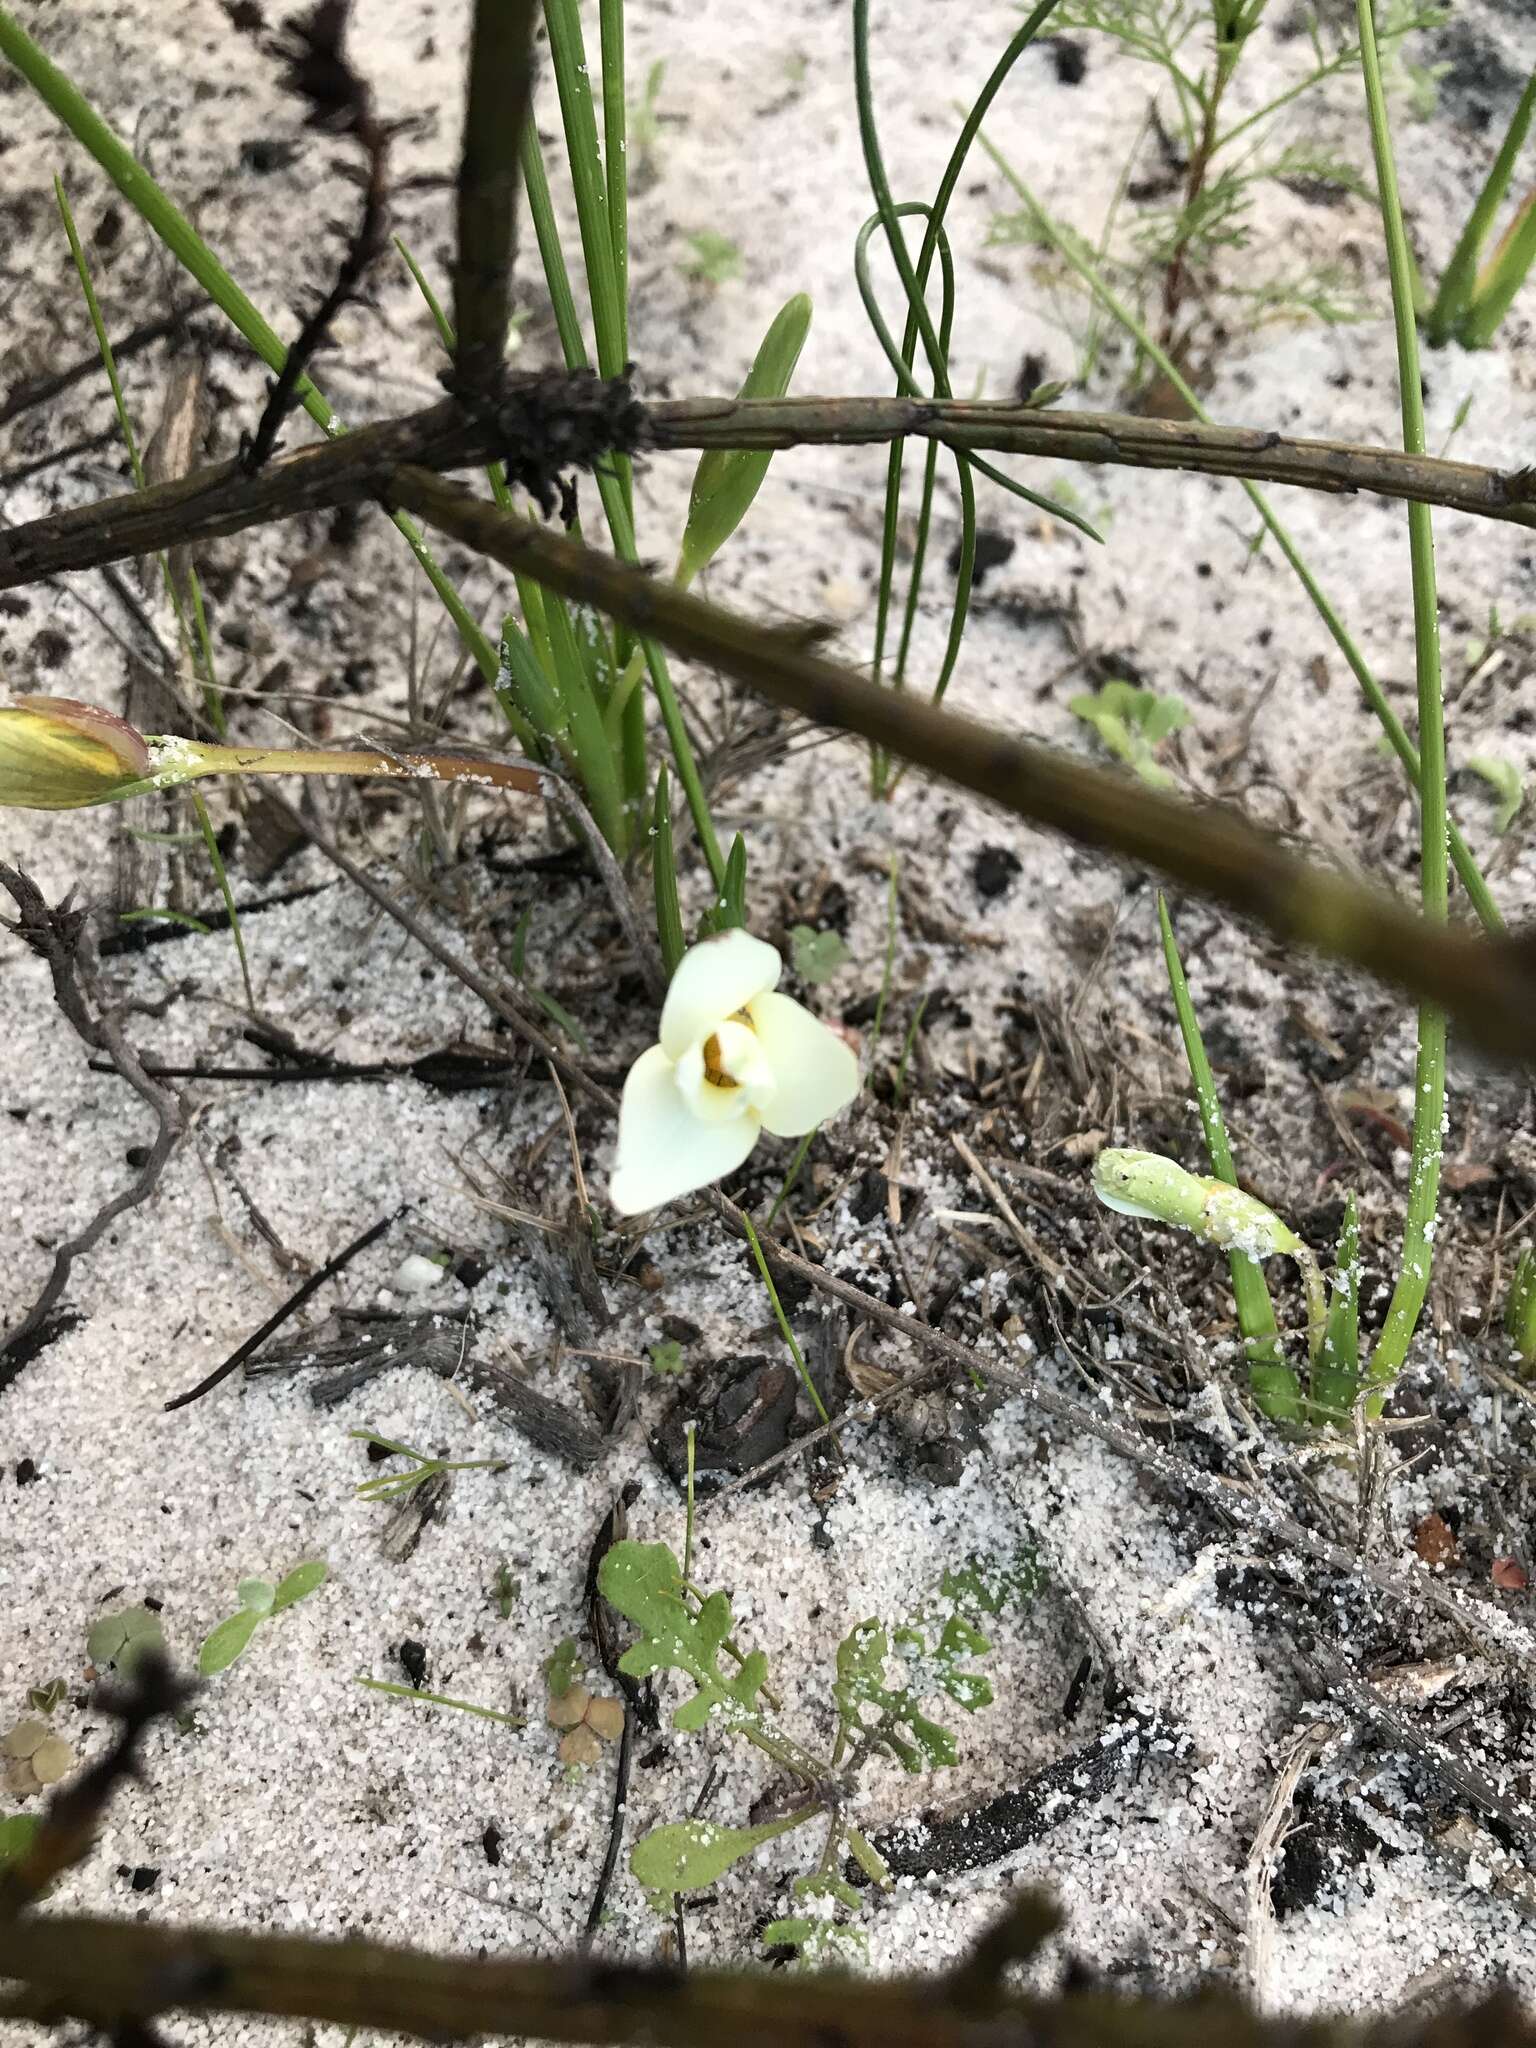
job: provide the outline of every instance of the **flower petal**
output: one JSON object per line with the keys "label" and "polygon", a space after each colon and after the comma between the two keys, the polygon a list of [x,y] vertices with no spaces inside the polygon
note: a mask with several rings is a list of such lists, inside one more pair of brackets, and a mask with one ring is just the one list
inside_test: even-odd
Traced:
{"label": "flower petal", "polygon": [[846,1042],[793,998],[769,991],[749,1002],[747,1010],[775,1076],[775,1093],[761,1113],[764,1128],[777,1136],[800,1136],[847,1106],[859,1089],[858,1060]]}
{"label": "flower petal", "polygon": [[743,1162],[758,1141],[762,1124],[750,1113],[724,1123],[707,1123],[695,1115],[677,1086],[673,1065],[659,1044],[646,1051],[631,1068],[622,1094],[616,1161],[610,1180],[610,1202],[618,1214],[639,1214],[713,1182]]}
{"label": "flower petal", "polygon": [[716,1025],[777,984],[783,966],[776,949],[740,928],[733,928],[698,943],[684,955],[673,975],[663,1007],[659,1037],[669,1060],[678,1061],[693,1043],[712,1032]]}

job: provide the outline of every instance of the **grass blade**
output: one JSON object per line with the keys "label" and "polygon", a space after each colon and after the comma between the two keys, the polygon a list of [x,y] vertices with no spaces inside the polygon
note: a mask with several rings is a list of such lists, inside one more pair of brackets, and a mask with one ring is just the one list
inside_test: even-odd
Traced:
{"label": "grass blade", "polygon": [[658,774],[653,813],[653,881],[658,939],[666,972],[670,978],[687,950],[677,882],[667,774],[664,766]]}
{"label": "grass blade", "polygon": [[1536,103],[1536,74],[1532,75],[1521,97],[1490,172],[1466,222],[1425,319],[1425,334],[1432,347],[1440,347],[1457,336],[1473,304],[1482,248],[1507,191],[1518,155],[1523,147]]}
{"label": "grass blade", "polygon": [[[1289,533],[1256,485],[1239,479],[1244,492],[1306,592],[1324,626],[1342,654],[1416,792],[1420,791],[1420,753],[1389,703],[1377,679]],[[1062,232],[997,148],[983,135],[981,144],[1022,202],[1043,237],[1083,281],[1113,319],[1169,382],[1196,420],[1211,425],[1211,417],[1177,367],[1133,311],[1116,296],[1074,236]],[[1491,936],[1503,934],[1504,923],[1481,871],[1453,821],[1448,826],[1451,856],[1459,879],[1481,923]]]}
{"label": "grass blade", "polygon": [[[1273,1421],[1294,1422],[1303,1419],[1304,1405],[1297,1373],[1285,1361],[1273,1302],[1261,1264],[1244,1252],[1228,1253],[1235,1306],[1250,1370],[1250,1382],[1255,1402]],[[1212,1172],[1229,1186],[1239,1185],[1216,1088],[1164,896],[1159,892],[1157,904],[1164,960],[1190,1071]]]}
{"label": "grass blade", "polygon": [[1358,1206],[1354,1192],[1350,1192],[1336,1252],[1333,1294],[1322,1351],[1312,1374],[1312,1408],[1319,1419],[1338,1427],[1347,1427],[1359,1389],[1359,1327],[1360,1267]]}
{"label": "grass blade", "polygon": [[[1404,1363],[1428,1293],[1444,1138],[1447,1033],[1445,1011],[1427,1003],[1419,1011],[1411,1155],[1399,1274],[1380,1336],[1371,1356],[1368,1375],[1373,1387],[1367,1412],[1373,1419],[1381,1414],[1387,1390]],[[1428,506],[1409,503],[1408,523],[1415,633],[1420,769],[1420,896],[1425,919],[1440,924],[1448,917],[1446,763],[1432,519]],[[1412,291],[1412,265],[1403,223],[1374,25],[1372,0],[1357,0],[1362,65],[1393,298],[1404,447],[1412,455],[1426,452],[1423,402]]]}

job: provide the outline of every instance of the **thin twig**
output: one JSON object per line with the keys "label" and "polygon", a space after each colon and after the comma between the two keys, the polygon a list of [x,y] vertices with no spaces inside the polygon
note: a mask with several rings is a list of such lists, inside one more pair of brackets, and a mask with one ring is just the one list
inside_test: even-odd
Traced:
{"label": "thin twig", "polygon": [[386,195],[389,128],[376,117],[370,89],[345,56],[344,37],[350,0],[320,0],[308,16],[289,24],[285,86],[307,100],[311,109],[305,124],[330,134],[353,136],[365,153],[364,199],[360,216],[332,285],[306,320],[285,358],[255,432],[241,455],[241,466],[248,477],[259,473],[274,452],[283,423],[295,405],[298,388],[342,308],[358,296],[367,274],[386,243]]}
{"label": "thin twig", "polygon": [[1273,1952],[1275,1914],[1271,1896],[1291,1810],[1303,1774],[1341,1732],[1336,1723],[1315,1720],[1295,1738],[1279,1771],[1251,1846],[1246,1869],[1248,1950],[1246,1959],[1248,1991],[1260,2011],[1269,2005],[1267,1990]]}
{"label": "thin twig", "polygon": [[83,1230],[57,1247],[48,1280],[22,1319],[0,1341],[0,1393],[15,1380],[30,1354],[29,1340],[39,1332],[64,1290],[75,1262],[90,1252],[117,1217],[150,1199],[182,1134],[182,1112],[177,1097],[146,1070],[117,1017],[98,1000],[94,1006],[83,984],[79,949],[84,935],[86,912],[70,908],[69,898],[51,909],[29,876],[0,863],[0,882],[18,906],[17,921],[1,920],[48,963],[58,1007],[85,1045],[101,1053],[150,1108],[156,1119],[156,1134],[137,1175],[128,1187],[104,1203]]}
{"label": "thin twig", "polygon": [[474,0],[463,143],[457,188],[457,262],[454,273],[455,381],[462,396],[480,389],[503,360],[510,320],[512,271],[515,259],[516,209],[522,132],[529,115],[533,83],[533,36],[538,0]]}
{"label": "thin twig", "polygon": [[[1265,430],[1067,410],[1058,412],[979,401],[860,398],[752,399],[696,397],[641,407],[631,402],[617,453],[648,445],[665,452],[886,444],[909,437],[970,450],[1286,483],[1331,494],[1369,494],[1406,499],[1527,527],[1536,526],[1536,469],[1505,470],[1323,439],[1289,439]],[[469,408],[454,399],[286,456],[249,478],[238,463],[215,466],[189,481],[74,508],[16,527],[0,548],[0,588],[239,531],[277,518],[358,502],[373,496],[390,458],[444,471],[481,466],[502,456],[505,427],[492,404]],[[531,377],[502,369],[486,395],[493,399]],[[587,377],[592,394],[616,388]]]}
{"label": "thin twig", "polygon": [[188,1406],[214,1390],[250,1358],[327,1282],[345,1269],[348,1264],[381,1237],[403,1212],[403,1207],[383,1217],[354,1239],[283,1301],[275,1312],[221,1364],[194,1387],[164,1404],[164,1412],[173,1412]]}

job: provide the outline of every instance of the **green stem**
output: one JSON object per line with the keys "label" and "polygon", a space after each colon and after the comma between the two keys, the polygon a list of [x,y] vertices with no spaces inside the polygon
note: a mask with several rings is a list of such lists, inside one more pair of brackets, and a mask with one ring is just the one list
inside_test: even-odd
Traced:
{"label": "green stem", "polygon": [[[1264,494],[1248,480],[1238,480],[1260,518],[1304,588],[1324,626],[1342,654],[1416,792],[1422,796],[1420,752],[1393,710],[1356,644]],[[996,147],[983,135],[982,145],[1024,204],[1039,231],[1179,394],[1194,418],[1208,425],[1212,419],[1183,375],[1133,311],[1118,298],[1097,269],[1059,229]],[[1504,922],[1472,854],[1454,824],[1448,825],[1451,856],[1458,876],[1479,919],[1491,936],[1503,934]]]}
{"label": "green stem", "polygon": [[225,866],[206,804],[200,793],[192,790],[191,800],[228,917],[245,992],[248,1010],[255,1016],[257,1008],[247,956],[237,909]]}
{"label": "green stem", "polygon": [[801,1350],[783,1309],[755,1228],[749,1216],[743,1210],[742,1222],[756,1263],[767,1292],[782,1335],[792,1355],[804,1389],[821,1422],[826,1424],[831,1420],[812,1380]]}
{"label": "green stem", "polygon": [[[1446,1024],[1444,1011],[1426,1003],[1419,1012],[1412,1145],[1401,1264],[1387,1316],[1367,1371],[1373,1387],[1366,1412],[1379,1416],[1388,1387],[1403,1366],[1423,1308],[1430,1277],[1442,1155],[1445,1106]],[[1409,503],[1408,520],[1414,614],[1420,758],[1421,900],[1425,918],[1443,924],[1448,914],[1446,768],[1432,519],[1428,506]],[[1375,33],[1372,0],[1356,0],[1362,65],[1391,281],[1405,451],[1425,453],[1425,429],[1412,285],[1412,265],[1403,223]]]}
{"label": "green stem", "polygon": [[[118,190],[274,373],[280,373],[287,356],[285,345],[173,202],[74,86],[0,5],[0,54],[14,64],[37,94],[98,163]],[[435,562],[414,522],[403,512],[393,517],[488,682],[495,683],[497,652]],[[294,398],[332,438],[346,430],[307,375],[299,379]]]}
{"label": "green stem", "polygon": [[[1272,1420],[1290,1423],[1300,1421],[1305,1411],[1299,1379],[1286,1363],[1273,1302],[1262,1265],[1243,1250],[1231,1250],[1228,1254],[1235,1306],[1249,1366],[1251,1388],[1257,1405]],[[1238,1187],[1234,1161],[1215,1084],[1164,896],[1159,892],[1157,906],[1164,959],[1213,1174],[1229,1186]]]}

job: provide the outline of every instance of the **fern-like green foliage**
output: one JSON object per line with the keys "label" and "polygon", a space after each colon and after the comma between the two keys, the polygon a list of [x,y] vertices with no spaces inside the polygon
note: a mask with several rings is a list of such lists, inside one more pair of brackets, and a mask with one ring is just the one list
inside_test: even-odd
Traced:
{"label": "fern-like green foliage", "polygon": [[747,1654],[736,1669],[721,1668],[721,1650],[732,1629],[730,1602],[723,1590],[709,1594],[694,1612],[688,1604],[680,1563],[666,1544],[625,1542],[610,1547],[599,1571],[599,1587],[605,1599],[639,1629],[642,1637],[620,1659],[620,1670],[637,1678],[662,1670],[677,1670],[692,1680],[696,1693],[675,1710],[672,1724],[681,1732],[700,1729],[715,1716],[726,1729],[761,1723],[759,1695],[767,1674],[767,1657],[760,1649]]}

